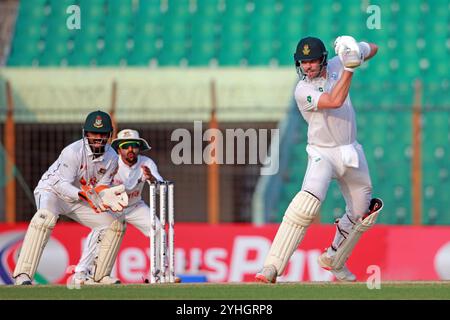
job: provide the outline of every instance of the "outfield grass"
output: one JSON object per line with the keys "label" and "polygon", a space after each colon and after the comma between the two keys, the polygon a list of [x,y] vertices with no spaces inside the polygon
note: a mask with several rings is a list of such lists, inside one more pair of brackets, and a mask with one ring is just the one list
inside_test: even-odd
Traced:
{"label": "outfield grass", "polygon": [[21,287],[9,286],[0,286],[0,300],[17,299],[60,299],[64,300],[93,299],[105,300],[114,299],[126,299],[137,300],[141,299],[158,300],[286,300],[330,300],[339,299],[350,300],[409,299],[428,299],[439,300],[443,299],[450,300],[450,282],[444,281],[440,282],[385,282],[381,284],[381,289],[368,289],[365,283],[294,283],[260,284],[255,283],[241,284],[190,284],[126,285],[104,286],[84,286],[79,289],[69,289],[63,285],[41,285]]}

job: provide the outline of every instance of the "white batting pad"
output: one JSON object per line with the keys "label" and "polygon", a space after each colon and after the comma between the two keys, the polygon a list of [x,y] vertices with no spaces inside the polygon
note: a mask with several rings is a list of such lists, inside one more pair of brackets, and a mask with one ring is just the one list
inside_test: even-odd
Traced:
{"label": "white batting pad", "polygon": [[374,225],[376,221],[377,215],[381,212],[383,205],[382,199],[372,199],[369,208],[369,212],[363,218],[358,220],[353,227],[348,236],[341,244],[337,250],[335,255],[334,260],[332,265],[334,269],[338,270],[342,268],[345,264],[352,252],[356,244],[359,240],[362,234]]}
{"label": "white batting pad", "polygon": [[284,271],[290,258],[301,242],[308,227],[314,219],[319,211],[321,203],[316,197],[304,191],[300,191],[293,199],[286,211],[282,222],[278,230],[271,247],[268,256],[263,266],[274,265],[277,270],[277,276],[281,275]]}
{"label": "white batting pad", "polygon": [[94,275],[94,281],[99,282],[104,276],[109,276],[111,272],[121,244],[126,228],[126,222],[115,219],[105,233],[100,243],[100,246],[98,256],[96,260]]}
{"label": "white batting pad", "polygon": [[27,231],[22,245],[17,263],[12,277],[16,277],[21,274],[27,274],[32,280],[34,276],[44,249],[50,237],[51,232],[56,224],[58,217],[48,210],[41,209],[36,212],[31,221]]}

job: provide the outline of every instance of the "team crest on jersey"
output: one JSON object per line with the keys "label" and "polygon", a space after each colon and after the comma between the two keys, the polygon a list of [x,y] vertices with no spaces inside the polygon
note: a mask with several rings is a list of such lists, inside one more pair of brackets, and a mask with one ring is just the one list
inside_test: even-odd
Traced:
{"label": "team crest on jersey", "polygon": [[304,55],[307,55],[305,56],[309,55],[310,51],[309,45],[307,44],[305,44],[302,51]]}
{"label": "team crest on jersey", "polygon": [[93,125],[96,128],[102,128],[103,126],[103,122],[101,116],[97,116],[95,121]]}
{"label": "team crest on jersey", "polygon": [[101,168],[98,172],[99,175],[104,175],[106,173],[106,169],[105,168]]}

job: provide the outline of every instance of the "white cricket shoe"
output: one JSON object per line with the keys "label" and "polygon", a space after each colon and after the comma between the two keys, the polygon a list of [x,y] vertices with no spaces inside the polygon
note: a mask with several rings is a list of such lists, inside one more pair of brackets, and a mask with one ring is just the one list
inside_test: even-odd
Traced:
{"label": "white cricket shoe", "polygon": [[276,283],[277,273],[277,271],[274,265],[267,265],[269,266],[264,266],[262,270],[256,274],[255,279],[257,282],[270,283]]}
{"label": "white cricket shoe", "polygon": [[341,268],[339,269],[335,269],[332,267],[333,257],[328,256],[326,250],[325,252],[321,254],[318,258],[318,262],[320,266],[321,267],[326,270],[330,271],[338,280],[343,281],[353,282],[356,281],[356,277],[345,265]]}
{"label": "white cricket shoe", "polygon": [[82,271],[83,272],[76,272],[72,277],[72,284],[77,285],[94,284],[93,278],[89,276],[86,272]]}
{"label": "white cricket shoe", "polygon": [[119,279],[113,277],[107,276],[103,277],[100,281],[94,281],[93,277],[83,272],[78,272],[80,273],[76,273],[72,279],[72,283],[76,285],[108,285],[119,284],[121,283]]}
{"label": "white cricket shoe", "polygon": [[23,273],[21,274],[20,274],[15,278],[14,283],[16,285],[32,285],[32,281],[30,277],[27,274]]}
{"label": "white cricket shoe", "polygon": [[95,284],[107,285],[114,284],[119,284],[122,282],[117,278],[116,278],[109,276],[105,276],[99,281],[95,282]]}

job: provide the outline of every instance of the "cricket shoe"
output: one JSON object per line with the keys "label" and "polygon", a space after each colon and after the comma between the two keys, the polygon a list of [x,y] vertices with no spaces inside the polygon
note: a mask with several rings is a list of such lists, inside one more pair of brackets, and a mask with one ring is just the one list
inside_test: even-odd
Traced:
{"label": "cricket shoe", "polygon": [[98,281],[94,281],[94,280],[91,276],[87,276],[81,284],[86,285],[108,285],[121,284],[121,281],[118,279],[110,276],[106,276],[102,278],[102,279]]}
{"label": "cricket shoe", "polygon": [[32,285],[32,281],[30,277],[27,274],[23,273],[21,274],[19,274],[16,278],[15,276],[14,284],[17,285]]}
{"label": "cricket shoe", "polygon": [[318,258],[318,262],[320,266],[321,267],[326,270],[330,271],[338,280],[343,281],[353,282],[356,281],[356,277],[345,265],[341,268],[340,269],[336,269],[332,267],[333,259],[333,257],[328,256],[326,250],[325,252],[321,254]]}
{"label": "cricket shoe", "polygon": [[269,266],[264,266],[262,270],[256,274],[255,279],[257,282],[268,283],[276,283],[277,273],[277,271],[274,265],[267,265]]}
{"label": "cricket shoe", "polygon": [[93,277],[88,276],[88,275],[86,272],[82,271],[80,272],[75,272],[72,277],[71,281],[73,285],[82,285],[89,284],[94,282],[92,278]]}
{"label": "cricket shoe", "polygon": [[120,284],[121,284],[121,281],[117,278],[112,277],[107,275],[100,280],[95,282],[95,284],[105,285]]}

